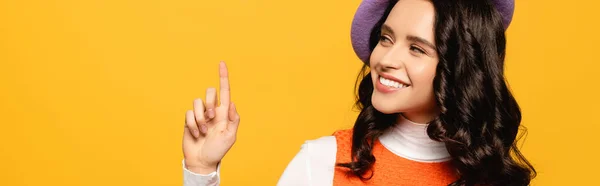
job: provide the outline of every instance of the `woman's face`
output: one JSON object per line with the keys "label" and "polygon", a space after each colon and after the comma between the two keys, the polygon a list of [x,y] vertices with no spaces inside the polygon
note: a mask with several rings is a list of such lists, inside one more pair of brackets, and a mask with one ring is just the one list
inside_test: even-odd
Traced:
{"label": "woman's face", "polygon": [[433,90],[433,82],[435,75],[438,58],[434,41],[434,28],[435,11],[432,3],[426,0],[400,0],[393,8],[382,27],[380,39],[378,44],[371,53],[370,60],[371,73],[375,89],[372,95],[372,101],[374,108],[383,113],[389,114],[394,113],[401,113],[409,119],[415,122],[426,123],[432,120],[438,113]]}

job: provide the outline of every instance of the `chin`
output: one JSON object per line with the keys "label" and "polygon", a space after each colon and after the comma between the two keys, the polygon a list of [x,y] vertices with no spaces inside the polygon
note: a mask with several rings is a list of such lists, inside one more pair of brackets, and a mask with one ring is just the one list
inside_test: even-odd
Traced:
{"label": "chin", "polygon": [[372,99],[372,104],[373,106],[376,110],[385,114],[389,114],[400,113],[402,110],[403,109],[399,107],[399,105],[393,103],[388,100],[384,99],[373,94]]}

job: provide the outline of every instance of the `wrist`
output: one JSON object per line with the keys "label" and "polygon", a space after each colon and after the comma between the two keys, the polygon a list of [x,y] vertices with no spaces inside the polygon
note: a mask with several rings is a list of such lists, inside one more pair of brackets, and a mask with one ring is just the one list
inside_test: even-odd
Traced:
{"label": "wrist", "polygon": [[216,171],[217,169],[218,164],[212,165],[189,165],[186,163],[185,167],[190,171],[199,174],[205,174],[203,175],[209,174]]}

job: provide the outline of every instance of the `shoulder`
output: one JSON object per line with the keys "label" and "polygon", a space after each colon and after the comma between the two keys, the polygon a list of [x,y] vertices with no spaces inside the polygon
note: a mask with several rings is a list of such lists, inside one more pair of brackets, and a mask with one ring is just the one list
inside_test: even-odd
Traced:
{"label": "shoulder", "polygon": [[333,185],[333,175],[335,168],[337,149],[337,144],[335,136],[324,136],[317,139],[311,140],[307,140],[303,146],[303,150],[306,150],[308,167],[310,169],[309,174],[312,178],[315,185]]}
{"label": "shoulder", "polygon": [[302,149],[307,152],[310,156],[324,156],[331,153],[332,151],[335,155],[335,150],[337,145],[335,136],[324,136],[317,139],[310,140],[304,141],[306,142],[302,145]]}
{"label": "shoulder", "polygon": [[302,151],[304,151],[312,167],[317,167],[324,166],[329,168],[334,166],[336,159],[337,150],[338,144],[335,136],[324,136],[316,139],[310,140],[305,141],[302,147]]}
{"label": "shoulder", "polygon": [[350,150],[351,145],[352,141],[352,129],[347,129],[343,130],[339,130],[335,131],[332,135],[328,136],[324,136],[313,140],[308,140],[302,145],[301,152],[312,164],[318,163],[333,164],[329,162],[335,162],[336,158],[336,154],[341,151],[341,152],[345,152]]}
{"label": "shoulder", "polygon": [[344,130],[339,130],[335,131],[332,135],[328,136],[324,136],[316,139],[311,140],[307,140],[302,146],[303,150],[306,150],[312,154],[321,154],[325,152],[331,151],[335,153],[333,149],[337,149],[337,146],[342,145],[346,143],[351,143],[352,135],[352,129],[346,129]]}

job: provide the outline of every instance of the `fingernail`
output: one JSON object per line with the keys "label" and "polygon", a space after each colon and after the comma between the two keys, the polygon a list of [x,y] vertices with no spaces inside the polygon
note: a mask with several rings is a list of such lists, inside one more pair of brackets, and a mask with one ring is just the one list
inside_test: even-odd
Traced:
{"label": "fingernail", "polygon": [[193,136],[196,138],[200,137],[199,136],[199,133],[197,129],[194,129],[192,132]]}
{"label": "fingernail", "polygon": [[201,129],[203,133],[207,133],[207,130],[206,125],[202,124],[201,127]]}
{"label": "fingernail", "polygon": [[209,109],[208,112],[208,116],[211,120],[212,119],[215,117],[214,109]]}

